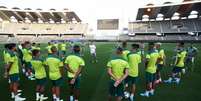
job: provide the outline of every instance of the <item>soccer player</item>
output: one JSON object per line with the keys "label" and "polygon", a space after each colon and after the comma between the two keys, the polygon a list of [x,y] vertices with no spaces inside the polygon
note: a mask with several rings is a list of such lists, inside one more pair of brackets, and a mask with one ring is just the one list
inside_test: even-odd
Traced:
{"label": "soccer player", "polygon": [[32,68],[31,63],[30,63],[32,59],[31,44],[31,43],[27,41],[24,43],[25,49],[24,47],[22,51],[23,53],[23,60],[25,61],[26,75],[27,76],[29,80],[35,80],[34,75]]}
{"label": "soccer player", "polygon": [[127,42],[123,42],[122,44],[123,52],[122,56],[124,60],[125,58],[126,62],[128,60],[127,57],[127,56],[130,52],[127,48]]}
{"label": "soccer player", "polygon": [[35,72],[35,76],[37,84],[36,89],[36,101],[41,101],[49,99],[47,98],[49,97],[44,97],[44,92],[47,79],[46,73],[44,65],[44,62],[40,56],[40,51],[37,49],[33,50],[32,49],[33,59],[31,60],[31,64]]}
{"label": "soccer player", "polygon": [[178,50],[177,48],[178,51],[176,56],[175,63],[172,65],[174,66],[172,71],[171,75],[168,80],[164,80],[165,83],[170,83],[174,82],[178,84],[180,83],[180,79],[181,75],[183,69],[185,69],[185,60],[187,53],[185,49],[184,48],[184,43],[182,42],[177,44]]}
{"label": "soccer player", "polygon": [[96,47],[94,43],[92,41],[90,45],[89,44],[90,51],[92,58],[92,63],[98,62],[96,55]]}
{"label": "soccer player", "polygon": [[190,47],[187,48],[187,54],[186,65],[187,69],[190,69],[188,70],[193,71],[194,70],[194,66],[195,58],[198,52],[198,50],[195,46],[194,47],[192,43],[190,46]]}
{"label": "soccer player", "polygon": [[116,52],[116,56],[107,63],[108,70],[107,71],[109,75],[111,78],[109,86],[109,96],[108,100],[111,101],[112,101],[112,98],[115,97],[115,101],[121,101],[123,96],[124,96],[124,85],[123,83],[125,79],[128,75],[128,70],[129,66],[128,62],[123,59],[122,60],[123,49],[119,47],[120,48],[117,48]]}
{"label": "soccer player", "polygon": [[36,50],[40,50],[39,44],[33,43],[32,44],[31,49],[33,50],[38,49]]}
{"label": "soccer player", "polygon": [[160,62],[159,58],[159,54],[155,48],[155,44],[153,43],[149,43],[148,48],[148,54],[146,54],[146,59],[145,63],[146,71],[146,90],[145,92],[140,94],[142,96],[149,97],[150,95],[154,95],[154,91],[156,83],[155,81],[156,77],[156,72],[157,66],[156,68],[157,62],[158,64]]}
{"label": "soccer player", "polygon": [[65,41],[64,42],[60,44],[60,48],[62,49],[60,49],[62,53],[62,56],[65,56],[66,55],[66,51],[67,47]]}
{"label": "soccer player", "polygon": [[18,56],[20,60],[20,65],[22,68],[23,75],[24,74],[26,74],[25,62],[23,58],[23,50],[25,47],[25,45],[26,44],[22,43],[18,45],[17,50]]}
{"label": "soccer player", "polygon": [[78,89],[80,89],[80,85],[81,73],[82,69],[85,65],[85,63],[81,56],[80,55],[80,46],[76,45],[73,47],[74,53],[66,57],[65,62],[65,66],[68,71],[68,78],[70,89],[70,101],[78,101],[79,97],[80,90]]}
{"label": "soccer player", "polygon": [[15,99],[15,101],[23,101],[27,99],[25,98],[21,98],[19,93],[18,95],[19,78],[19,71],[18,58],[16,54],[16,44],[9,44],[8,46],[8,50],[9,54],[7,58],[7,64],[5,68],[5,72],[4,76],[5,78],[9,78],[10,82],[10,90],[12,94],[13,92],[14,96],[15,97],[11,97]]}
{"label": "soccer player", "polygon": [[53,100],[56,101],[63,101],[61,100],[60,99],[60,88],[62,85],[63,81],[62,77],[63,73],[63,63],[61,59],[59,57],[57,53],[57,49],[54,45],[51,49],[52,54],[47,57],[45,61],[45,63],[48,67],[49,71],[49,77],[53,84],[52,90],[53,96]]}
{"label": "soccer player", "polygon": [[132,44],[131,47],[132,47],[131,51],[128,55],[127,58],[128,56],[128,61],[130,68],[129,67],[129,72],[128,76],[125,81],[126,81],[126,82],[128,85],[127,89],[126,87],[127,92],[125,92],[125,94],[127,93],[129,97],[130,94],[130,101],[134,101],[136,88],[137,78],[138,80],[138,73],[139,75],[138,70],[138,66],[140,62],[141,64],[141,54],[138,53],[139,49],[140,46],[137,44]]}
{"label": "soccer player", "polygon": [[166,58],[165,54],[164,49],[161,48],[161,43],[156,43],[156,48],[159,53],[159,57],[162,59],[157,65],[156,79],[156,83],[161,83],[162,81],[161,75],[161,71],[165,64],[165,60]]}
{"label": "soccer player", "polygon": [[52,54],[51,47],[53,46],[51,42],[48,42],[48,46],[46,48],[48,55]]}

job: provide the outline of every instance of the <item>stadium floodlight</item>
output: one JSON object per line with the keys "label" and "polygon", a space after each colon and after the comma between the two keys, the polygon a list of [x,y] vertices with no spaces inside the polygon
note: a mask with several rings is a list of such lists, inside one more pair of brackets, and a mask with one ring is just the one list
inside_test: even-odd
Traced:
{"label": "stadium floodlight", "polygon": [[151,8],[148,8],[147,11],[150,12],[151,10]]}
{"label": "stadium floodlight", "polygon": [[188,17],[189,19],[198,18],[198,12],[196,11],[191,11],[190,15]]}
{"label": "stadium floodlight", "polygon": [[43,22],[39,17],[38,19],[38,23],[43,23]]}
{"label": "stadium floodlight", "polygon": [[160,13],[157,15],[157,16],[156,20],[159,21],[163,20],[164,18],[163,19],[164,15]]}
{"label": "stadium floodlight", "polygon": [[149,21],[149,16],[147,15],[143,15],[142,19],[143,17],[142,21]]}
{"label": "stadium floodlight", "polygon": [[160,32],[156,33],[157,36],[162,36],[162,33],[158,33]]}
{"label": "stadium floodlight", "polygon": [[28,17],[25,17],[25,23],[31,23],[31,22]]}
{"label": "stadium floodlight", "polygon": [[63,19],[61,19],[61,23],[63,24],[67,22]]}
{"label": "stadium floodlight", "polygon": [[54,20],[50,19],[49,18],[49,23],[52,24],[56,23],[55,22]]}
{"label": "stadium floodlight", "polygon": [[173,20],[177,20],[180,19],[180,14],[177,12],[175,12],[171,19]]}
{"label": "stadium floodlight", "polygon": [[10,19],[10,21],[14,23],[18,22],[16,18],[13,16],[11,16]]}
{"label": "stadium floodlight", "polygon": [[194,36],[196,34],[193,32],[188,32],[189,35]]}
{"label": "stadium floodlight", "polygon": [[127,36],[135,36],[136,34],[132,32],[127,34],[129,35]]}

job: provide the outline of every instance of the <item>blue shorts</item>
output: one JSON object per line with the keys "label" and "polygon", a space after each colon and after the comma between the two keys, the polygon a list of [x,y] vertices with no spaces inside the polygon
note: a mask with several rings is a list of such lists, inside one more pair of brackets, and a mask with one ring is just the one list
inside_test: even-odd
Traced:
{"label": "blue shorts", "polygon": [[44,86],[45,86],[47,82],[47,78],[42,78],[44,79],[36,79],[36,81],[37,85]]}
{"label": "blue shorts", "polygon": [[183,67],[181,67],[175,66],[172,71],[174,73],[178,73],[182,72]]}
{"label": "blue shorts", "polygon": [[80,89],[80,81],[81,77],[79,77],[81,76],[77,77],[74,84],[70,84],[70,81],[74,78],[68,78],[69,86],[74,89]]}
{"label": "blue shorts", "polygon": [[129,85],[136,84],[138,80],[138,77],[135,77],[129,76],[125,79],[125,83],[128,83]]}
{"label": "blue shorts", "polygon": [[10,83],[15,83],[19,81],[20,79],[19,78],[19,74],[11,74],[13,75],[9,75],[9,80],[12,82]]}
{"label": "blue shorts", "polygon": [[53,86],[58,87],[62,86],[63,82],[63,78],[60,78],[56,80],[51,80],[53,85]]}
{"label": "blue shorts", "polygon": [[119,84],[116,88],[114,85],[115,81],[114,80],[110,80],[109,85],[109,92],[110,96],[112,96],[123,97],[124,95],[124,84],[123,83]]}
{"label": "blue shorts", "polygon": [[156,79],[156,75],[157,74],[153,73],[146,72],[146,83],[153,83]]}

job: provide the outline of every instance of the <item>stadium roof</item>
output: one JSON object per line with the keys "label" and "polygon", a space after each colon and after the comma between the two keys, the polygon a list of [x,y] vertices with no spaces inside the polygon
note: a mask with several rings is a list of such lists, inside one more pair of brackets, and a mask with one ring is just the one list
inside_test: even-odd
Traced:
{"label": "stadium roof", "polygon": [[174,17],[172,16],[176,13],[178,13],[180,17],[188,17],[192,11],[197,11],[199,16],[200,14],[201,16],[201,1],[187,1],[189,2],[178,3],[180,4],[170,3],[165,3],[162,5],[148,5],[144,7],[140,8],[139,8],[136,20],[142,20],[144,15],[148,15],[149,17],[149,19],[156,19],[158,15],[159,14],[163,14],[164,19],[165,18],[169,18]]}
{"label": "stadium roof", "polygon": [[0,18],[3,20],[7,21],[11,21],[11,17],[15,17],[17,19],[15,20],[21,21],[25,21],[25,18],[27,18],[32,22],[37,22],[39,17],[43,22],[49,22],[51,18],[51,20],[55,21],[53,22],[61,22],[61,18],[62,19],[67,22],[70,22],[76,20],[74,21],[81,22],[81,19],[77,16],[75,12],[71,11],[70,11],[67,9],[65,9],[61,11],[57,11],[57,10],[53,8],[49,9],[51,10],[45,11],[39,8],[35,10],[33,10],[29,8],[21,9],[17,7],[13,7],[12,9],[8,9],[8,8],[4,6],[0,6]]}

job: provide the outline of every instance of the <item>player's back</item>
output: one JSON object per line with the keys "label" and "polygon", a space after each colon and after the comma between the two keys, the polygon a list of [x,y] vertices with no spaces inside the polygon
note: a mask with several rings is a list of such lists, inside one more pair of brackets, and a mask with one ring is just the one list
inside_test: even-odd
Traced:
{"label": "player's back", "polygon": [[46,77],[46,73],[43,60],[38,58],[33,58],[31,61],[32,66],[35,72],[35,76],[38,80],[39,79]]}
{"label": "player's back", "polygon": [[60,71],[60,67],[64,66],[63,65],[63,63],[58,56],[54,55],[49,55],[45,61],[45,63],[49,68],[49,75],[51,80],[55,80],[60,78],[61,76]]}
{"label": "player's back", "polygon": [[159,53],[157,51],[153,50],[154,51],[150,51],[147,55],[146,58],[148,59],[147,70],[148,72],[155,73],[156,71],[156,65],[159,57]]}

